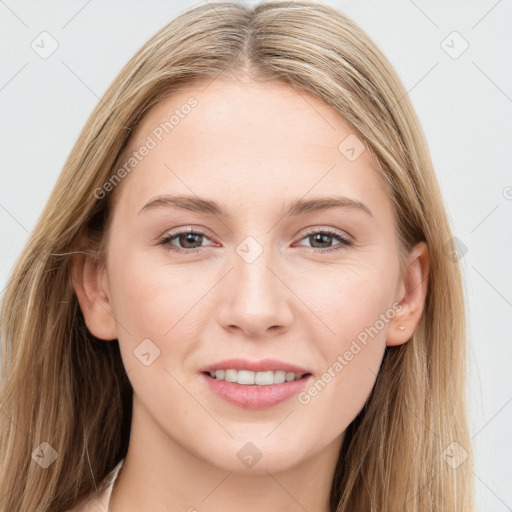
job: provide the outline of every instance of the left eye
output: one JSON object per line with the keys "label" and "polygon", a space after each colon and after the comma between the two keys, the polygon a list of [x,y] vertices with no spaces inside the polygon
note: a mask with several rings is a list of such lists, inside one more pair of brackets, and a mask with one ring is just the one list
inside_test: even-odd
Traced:
{"label": "left eye", "polygon": [[[188,230],[166,235],[159,243],[170,250],[177,252],[186,253],[196,252],[200,250],[203,239],[208,239],[203,233],[191,230]],[[300,240],[309,239],[310,243],[321,244],[328,244],[327,247],[311,247],[314,251],[326,253],[325,252],[342,249],[353,244],[352,240],[343,235],[328,229],[309,232]],[[337,239],[340,243],[334,246],[330,245],[333,239]],[[183,247],[178,247],[173,241],[177,240]],[[194,245],[199,243],[199,246]]]}
{"label": "left eye", "polygon": [[[333,231],[329,229],[322,230],[318,230],[309,232],[302,240],[306,239],[310,240],[310,243],[328,244],[327,248],[323,247],[323,248],[312,247],[315,251],[324,252],[339,250],[352,245],[352,240],[346,236]],[[332,247],[330,244],[333,240],[333,239],[337,239],[340,243]]]}

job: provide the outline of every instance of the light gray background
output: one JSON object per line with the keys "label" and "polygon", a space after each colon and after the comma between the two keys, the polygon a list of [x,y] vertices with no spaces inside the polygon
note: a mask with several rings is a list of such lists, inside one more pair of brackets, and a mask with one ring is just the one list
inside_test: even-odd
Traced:
{"label": "light gray background", "polygon": [[[476,458],[475,478],[478,511],[512,511],[512,434],[512,347],[509,324],[512,311],[512,174],[511,170],[512,92],[511,52],[512,48],[512,5],[510,0],[487,0],[478,2],[401,0],[356,2],[339,0],[325,2],[341,9],[361,25],[378,44],[399,72],[424,127],[454,232],[468,252],[460,252],[468,301],[470,346],[469,389],[472,433]],[[0,207],[1,239],[0,290],[4,289],[11,270],[37,220],[79,132],[105,90],[134,52],[155,32],[183,10],[203,2],[150,0],[140,1],[55,1],[47,2],[0,0],[0,102],[2,115],[0,119]],[[56,51],[44,60],[30,45],[45,30],[59,43]],[[470,46],[459,57],[453,58],[466,44],[452,32],[457,31]]]}

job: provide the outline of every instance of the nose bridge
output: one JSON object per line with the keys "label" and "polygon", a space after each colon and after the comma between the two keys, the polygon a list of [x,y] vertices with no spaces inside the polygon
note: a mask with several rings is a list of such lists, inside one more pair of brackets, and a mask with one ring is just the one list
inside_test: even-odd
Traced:
{"label": "nose bridge", "polygon": [[276,281],[276,276],[269,270],[274,266],[275,260],[272,248],[269,241],[271,237],[266,237],[264,241],[260,235],[258,241],[254,236],[250,235],[239,243],[235,250],[236,256],[234,259],[234,279],[236,280],[235,287],[239,299],[243,299],[248,304],[254,301],[257,308],[263,310],[264,304],[268,310],[272,304],[276,299],[276,295],[280,294]]}
{"label": "nose bridge", "polygon": [[224,326],[236,326],[253,335],[263,332],[271,327],[287,325],[291,320],[291,314],[286,296],[286,288],[276,275],[279,266],[273,250],[270,246],[271,236],[264,237],[267,242],[250,235],[239,243],[235,250],[232,263],[234,268],[230,274],[230,278],[228,298],[222,311],[221,318]]}

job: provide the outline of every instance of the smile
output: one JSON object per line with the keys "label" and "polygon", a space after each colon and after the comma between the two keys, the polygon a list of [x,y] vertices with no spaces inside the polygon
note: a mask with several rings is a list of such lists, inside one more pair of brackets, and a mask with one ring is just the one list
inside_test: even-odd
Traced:
{"label": "smile", "polygon": [[228,369],[226,370],[217,370],[209,372],[210,377],[218,380],[245,385],[267,386],[275,384],[281,384],[285,382],[290,382],[301,379],[306,374],[302,373],[297,374],[293,372],[285,372],[284,370],[256,372],[247,370]]}
{"label": "smile", "polygon": [[[243,409],[255,410],[268,409],[288,400],[299,393],[309,383],[313,380],[313,375],[309,373],[305,374],[286,373],[282,371],[275,371],[255,372],[244,370],[229,369],[202,373],[201,376],[209,389],[217,397],[230,404]],[[216,378],[217,371],[221,377],[224,371],[224,379]],[[225,377],[237,380],[230,382]],[[277,377],[277,382],[273,381]]]}

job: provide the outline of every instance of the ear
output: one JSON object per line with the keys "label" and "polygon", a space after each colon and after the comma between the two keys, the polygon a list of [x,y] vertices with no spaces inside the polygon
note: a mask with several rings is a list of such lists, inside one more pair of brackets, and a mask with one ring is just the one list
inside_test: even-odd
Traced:
{"label": "ear", "polygon": [[97,259],[91,256],[82,254],[74,254],[72,266],[72,282],[76,294],[88,329],[95,337],[106,340],[112,340],[117,338],[117,328],[111,304],[108,276],[104,264]]}
{"label": "ear", "polygon": [[[406,343],[411,337],[421,318],[424,308],[427,289],[429,266],[429,250],[427,244],[422,241],[415,246],[410,252],[408,264],[403,276],[399,283],[397,295],[395,297],[395,301],[399,303],[401,308],[389,323],[389,327],[387,335],[387,346],[394,346]],[[402,330],[399,326],[403,326]]]}

